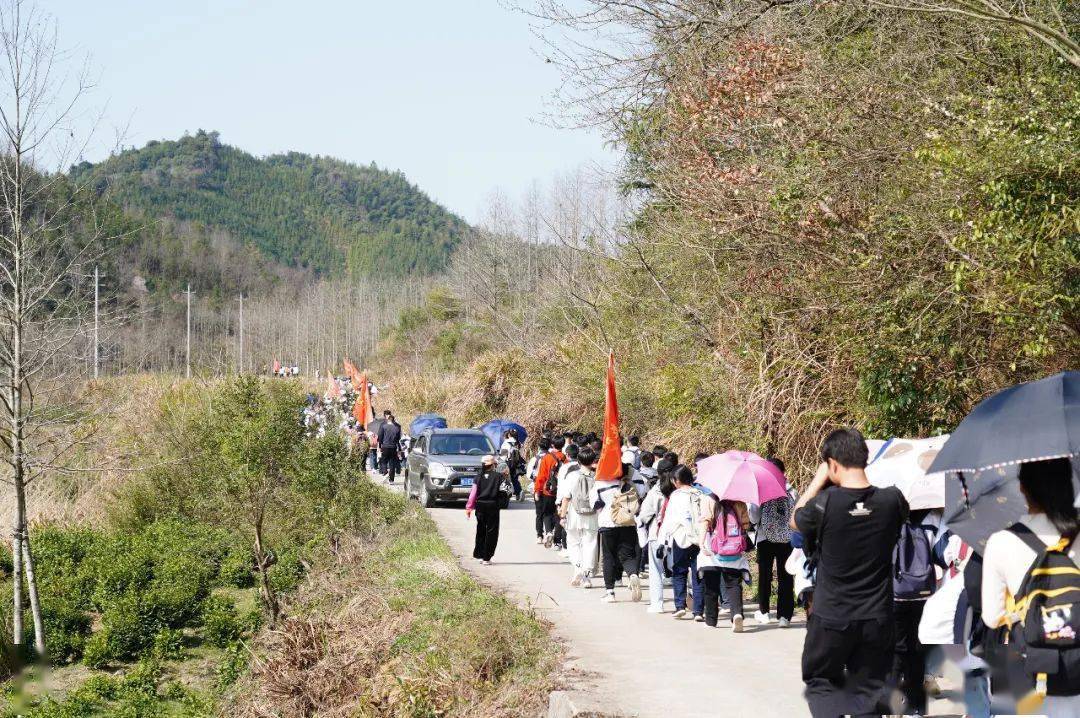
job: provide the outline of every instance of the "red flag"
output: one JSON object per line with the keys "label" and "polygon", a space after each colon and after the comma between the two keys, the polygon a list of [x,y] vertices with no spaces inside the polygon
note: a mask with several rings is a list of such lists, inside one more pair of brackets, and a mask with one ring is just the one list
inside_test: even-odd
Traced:
{"label": "red flag", "polygon": [[275,359],[273,362],[273,373],[276,374],[280,372],[281,366],[281,362]]}
{"label": "red flag", "polygon": [[360,394],[353,406],[353,415],[360,427],[360,430],[364,430],[367,422],[372,413],[370,395],[366,371],[360,375],[359,382],[359,390]]}
{"label": "red flag", "polygon": [[348,357],[345,357],[344,362],[344,367],[347,375],[354,384],[355,386],[357,379],[357,369],[355,365],[350,361]]}
{"label": "red flag", "polygon": [[612,481],[621,478],[623,474],[621,455],[622,457],[619,427],[619,414],[616,394],[614,354],[610,352],[607,373],[606,396],[603,441],[600,457],[597,465],[595,477],[597,481]]}

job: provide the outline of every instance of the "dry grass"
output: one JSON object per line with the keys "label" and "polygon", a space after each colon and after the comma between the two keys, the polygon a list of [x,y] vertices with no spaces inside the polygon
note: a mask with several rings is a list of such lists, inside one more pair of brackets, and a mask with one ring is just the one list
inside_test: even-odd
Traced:
{"label": "dry grass", "polygon": [[311,576],[294,599],[289,611],[292,617],[264,635],[253,648],[253,668],[225,707],[226,714],[253,718],[354,717],[472,716],[490,718],[543,714],[559,650],[538,620],[474,581],[461,570],[424,512],[412,511],[389,533],[374,539],[354,539],[341,547],[334,566]]}

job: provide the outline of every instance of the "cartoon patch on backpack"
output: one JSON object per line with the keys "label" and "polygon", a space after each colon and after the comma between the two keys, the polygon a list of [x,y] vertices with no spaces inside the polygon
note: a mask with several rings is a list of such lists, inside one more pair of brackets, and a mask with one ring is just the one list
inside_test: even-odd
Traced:
{"label": "cartoon patch on backpack", "polygon": [[1063,605],[1049,608],[1041,607],[1043,632],[1045,640],[1050,641],[1072,640],[1076,638],[1076,633],[1070,622],[1072,605]]}

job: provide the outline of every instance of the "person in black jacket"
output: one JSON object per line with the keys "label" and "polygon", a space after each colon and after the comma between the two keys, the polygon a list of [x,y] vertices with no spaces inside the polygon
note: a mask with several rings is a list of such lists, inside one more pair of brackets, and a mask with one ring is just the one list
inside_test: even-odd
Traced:
{"label": "person in black jacket", "polygon": [[488,455],[483,458],[482,472],[476,478],[466,506],[466,519],[475,511],[477,524],[473,556],[485,565],[490,565],[497,546],[500,522],[500,510],[504,502],[504,476],[496,468],[494,456]]}
{"label": "person in black jacket", "polygon": [[389,483],[393,483],[399,467],[399,447],[402,434],[402,430],[392,414],[388,414],[379,429],[377,436],[380,453],[380,472],[387,476]]}

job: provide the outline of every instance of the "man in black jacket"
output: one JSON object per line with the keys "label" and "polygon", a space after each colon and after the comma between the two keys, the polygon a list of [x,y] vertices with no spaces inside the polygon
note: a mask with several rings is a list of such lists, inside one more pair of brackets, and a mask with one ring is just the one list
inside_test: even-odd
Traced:
{"label": "man in black jacket", "polygon": [[387,476],[389,483],[393,483],[399,467],[398,453],[402,432],[401,427],[392,414],[388,414],[378,430],[377,438],[380,451],[380,472]]}

